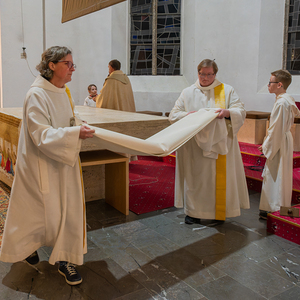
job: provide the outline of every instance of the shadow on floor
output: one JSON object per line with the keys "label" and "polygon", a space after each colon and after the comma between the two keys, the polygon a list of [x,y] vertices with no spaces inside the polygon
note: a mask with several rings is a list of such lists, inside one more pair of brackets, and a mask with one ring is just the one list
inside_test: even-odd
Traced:
{"label": "shadow on floor", "polygon": [[[126,296],[141,295],[139,299],[149,299],[160,294],[164,291],[172,290],[172,294],[176,294],[176,299],[196,299],[200,296],[199,292],[184,282],[188,278],[199,286],[205,282],[209,273],[216,277],[220,276],[220,271],[209,269],[211,265],[231,254],[240,250],[251,242],[257,239],[257,235],[231,223],[226,223],[221,226],[214,227],[216,234],[160,256],[142,265],[128,274],[109,257],[103,260],[87,262],[78,268],[84,280],[78,287],[71,287],[66,284],[64,278],[57,271],[58,266],[52,266],[45,261],[41,262],[34,268],[23,262],[13,264],[10,270],[2,280],[2,284],[14,290],[38,297],[40,299],[99,299],[103,300],[110,299],[117,299]],[[246,258],[240,257],[240,261],[234,262],[238,264],[245,262]],[[249,289],[247,295],[257,296]]]}

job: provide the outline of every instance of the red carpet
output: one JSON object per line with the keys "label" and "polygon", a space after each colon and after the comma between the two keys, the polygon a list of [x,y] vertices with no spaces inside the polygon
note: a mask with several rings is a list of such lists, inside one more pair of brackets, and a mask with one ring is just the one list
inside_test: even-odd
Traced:
{"label": "red carpet", "polygon": [[[258,149],[258,145],[244,143],[240,142],[239,144],[243,162],[247,181],[248,188],[256,191],[261,192],[263,178],[261,176],[266,159],[261,153]],[[292,200],[292,204],[300,204],[300,152],[293,151],[293,183]]]}
{"label": "red carpet", "polygon": [[173,207],[174,205],[174,192],[175,170],[175,161],[174,157],[170,156],[163,158],[148,156],[139,156],[137,161],[130,162],[129,167],[129,210],[137,214],[141,214],[159,210],[166,208]]}
{"label": "red carpet", "polygon": [[[294,218],[280,215],[280,211],[277,211],[270,214],[268,214],[267,224],[267,228],[268,232],[279,236],[288,240],[296,243],[300,245],[300,218]],[[300,208],[300,205],[296,205],[295,208]]]}

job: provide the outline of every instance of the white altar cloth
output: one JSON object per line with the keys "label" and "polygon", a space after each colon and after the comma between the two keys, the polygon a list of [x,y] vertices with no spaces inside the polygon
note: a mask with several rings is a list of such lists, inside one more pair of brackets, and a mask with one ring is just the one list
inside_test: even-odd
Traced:
{"label": "white altar cloth", "polygon": [[[177,150],[179,148],[198,133],[217,117],[216,109],[200,109],[198,112],[192,113],[145,140],[119,133],[96,127],[88,125],[89,127],[94,129],[95,131],[93,139],[93,143],[104,149],[106,149],[117,152],[127,153],[133,155],[143,155],[166,156]],[[225,119],[216,119],[217,125],[224,133],[224,128],[226,128]]]}

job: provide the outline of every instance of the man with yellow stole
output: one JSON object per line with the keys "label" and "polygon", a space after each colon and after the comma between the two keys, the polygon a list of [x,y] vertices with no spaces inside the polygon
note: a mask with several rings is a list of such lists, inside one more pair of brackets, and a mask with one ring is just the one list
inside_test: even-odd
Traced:
{"label": "man with yellow stole", "polygon": [[213,155],[203,147],[203,143],[199,142],[200,138],[196,136],[190,140],[183,146],[177,150],[176,159],[175,202],[175,207],[183,207],[186,215],[185,220],[186,224],[200,223],[201,219],[209,219],[220,225],[227,218],[239,216],[241,207],[246,209],[250,207],[247,187],[243,165],[237,138],[237,132],[243,124],[246,114],[243,104],[232,87],[217,80],[216,75],[218,71],[217,65],[213,60],[205,59],[198,66],[198,80],[191,86],[183,90],[171,112],[169,118],[170,122],[174,122],[200,109],[214,109],[218,115],[215,123],[225,118],[225,134],[209,128],[204,128],[200,134],[204,135],[205,139],[216,140],[225,140],[226,146],[226,151],[219,151]]}

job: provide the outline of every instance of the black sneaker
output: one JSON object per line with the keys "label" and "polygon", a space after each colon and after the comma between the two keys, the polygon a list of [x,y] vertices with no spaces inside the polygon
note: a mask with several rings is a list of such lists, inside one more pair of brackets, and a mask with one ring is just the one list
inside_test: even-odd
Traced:
{"label": "black sneaker", "polygon": [[185,218],[185,223],[188,224],[192,224],[197,223],[195,224],[200,224],[201,220],[201,219],[188,216],[187,214]]}
{"label": "black sneaker", "polygon": [[39,263],[39,257],[37,251],[34,252],[29,256],[25,259],[26,262],[31,265],[35,265],[35,264]]}
{"label": "black sneaker", "polygon": [[264,219],[262,220],[267,220],[267,216],[269,212],[268,211],[264,211],[260,210],[259,214],[259,218]]}
{"label": "black sneaker", "polygon": [[68,262],[60,262],[59,269],[58,267],[58,272],[65,277],[66,282],[70,285],[77,285],[81,283],[82,281],[81,275],[78,273],[74,265]]}

